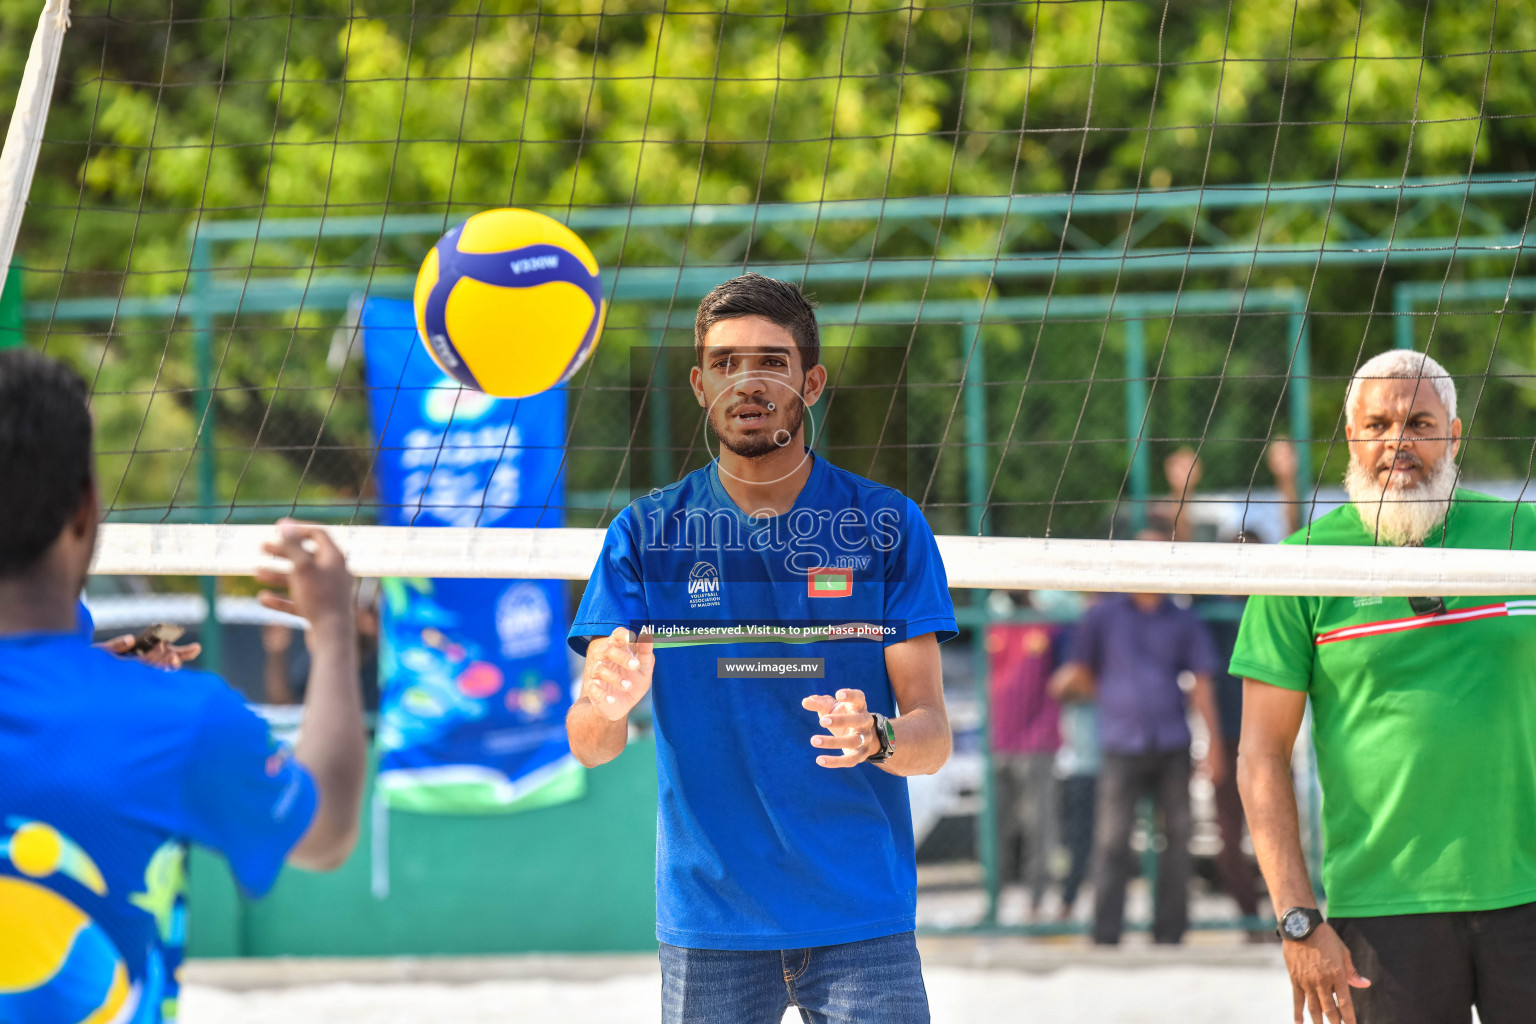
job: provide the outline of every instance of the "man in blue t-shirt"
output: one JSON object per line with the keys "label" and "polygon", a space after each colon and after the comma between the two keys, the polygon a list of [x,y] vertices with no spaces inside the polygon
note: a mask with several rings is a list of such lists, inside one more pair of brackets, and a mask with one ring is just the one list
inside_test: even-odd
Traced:
{"label": "man in blue t-shirt", "polygon": [[819,401],[827,381],[813,307],[794,285],[749,274],[719,285],[698,308],[692,387],[720,449],[710,465],[628,507],[613,522],[571,630],[572,647],[586,656],[582,695],[566,719],[573,752],[588,767],[614,759],[625,747],[628,714],[647,692],[652,693],[660,784],[656,883],[664,1020],[670,1024],[777,1024],[791,1004],[809,1021],[925,1023],[929,1012],[913,935],[916,885],[913,831],[904,776],[936,772],[951,752],[937,644],[956,635],[953,610],[934,537],[916,506],[898,492],[832,466],[804,445],[805,409]]}
{"label": "man in blue t-shirt", "polygon": [[[314,660],[303,732],[294,752],[272,745],[266,726],[220,678],[196,672],[169,672],[92,647],[77,605],[94,551],[99,516],[87,388],[78,375],[35,351],[0,352],[0,478],[11,483],[0,495],[0,785],[0,1022],[107,1021],[151,1024],[175,1018],[184,923],[185,848],[196,841],[223,853],[242,888],[256,896],[270,888],[284,862],[319,870],[338,867],[354,845],[366,763],[350,579],[341,553],[318,527],[283,522],[266,552],[291,562],[290,570],[264,569],[257,578],[274,589],[260,598],[269,607],[302,615],[310,621]],[[160,652],[157,662],[169,667],[190,650]]]}

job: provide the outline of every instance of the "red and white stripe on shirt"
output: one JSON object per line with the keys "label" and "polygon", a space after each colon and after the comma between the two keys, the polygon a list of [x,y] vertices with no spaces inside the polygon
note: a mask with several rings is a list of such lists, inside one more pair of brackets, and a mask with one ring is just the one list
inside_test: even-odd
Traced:
{"label": "red and white stripe on shirt", "polygon": [[1430,627],[1455,624],[1489,618],[1526,615],[1536,615],[1536,600],[1513,600],[1494,604],[1339,628],[1316,636],[1315,644],[1319,646],[1359,638]]}

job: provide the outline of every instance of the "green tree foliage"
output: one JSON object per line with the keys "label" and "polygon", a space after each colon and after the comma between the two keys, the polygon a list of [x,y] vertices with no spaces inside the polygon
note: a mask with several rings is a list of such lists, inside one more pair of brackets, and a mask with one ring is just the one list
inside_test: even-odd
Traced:
{"label": "green tree foliage", "polygon": [[[77,4],[21,244],[30,298],[187,294],[189,228],[212,220],[425,213],[451,218],[505,204],[550,208],[1182,188],[1531,170],[1535,23],[1510,4],[1346,0],[921,4],[747,1],[664,14],[649,0],[303,2],[286,11],[244,0],[87,0]],[[1100,533],[1124,490],[1127,465],[1121,325],[1089,319],[986,327],[989,528],[1007,532]],[[222,318],[215,327],[220,508],[247,501],[349,500],[367,490],[371,455],[358,365],[329,362],[339,316],[309,312]],[[1398,280],[1445,278],[1443,261],[1380,268],[1238,268],[1049,279],[862,282],[818,288],[823,302],[1289,286],[1306,294],[1312,312],[1315,460],[1328,481],[1342,470],[1338,414],[1344,379],[1362,356],[1391,344],[1391,288]],[[1146,321],[1154,457],[1203,438],[1210,484],[1239,489],[1266,483],[1260,456],[1265,437],[1288,432],[1283,393],[1289,346],[1283,318],[1184,316]],[[195,504],[191,460],[199,432],[190,322],[123,318],[114,323],[32,323],[33,339],[77,361],[96,379],[107,497],[120,505]],[[1061,225],[1015,218],[933,224],[928,231],[839,222],[759,233],[743,251],[735,229],[613,230],[591,239],[604,266],[666,266],[718,258],[803,262],[811,252],[924,257],[1056,250]],[[828,330],[831,342],[878,346],[905,363],[906,484],[944,530],[967,530],[962,376],[968,338],[956,324]],[[1531,316],[1482,314],[1420,321],[1416,334],[1466,378],[1463,401],[1478,436],[1467,454],[1474,474],[1525,477],[1536,420],[1515,381],[1536,356]],[[651,461],[621,462],[635,426],[611,397],[632,386],[666,306],[620,309],[575,398],[573,488],[648,486]],[[430,236],[382,243],[275,241],[215,248],[215,274],[221,281],[310,280],[331,273],[411,274]],[[1207,216],[1210,228],[1232,239],[1297,244],[1389,229],[1408,209],[1379,204],[1278,214],[1252,206]],[[37,0],[0,0],[0,84],[15,89],[37,13]],[[670,396],[681,469],[704,449],[687,393]],[[1425,237],[1489,230],[1452,206],[1414,217],[1412,230]],[[1070,227],[1108,244],[1126,232],[1128,218],[1079,216]],[[1509,258],[1458,260],[1451,277],[1511,276]],[[1169,219],[1138,245],[1190,246],[1191,224]],[[1531,204],[1478,213],[1521,229]],[[869,444],[866,402],[844,436]]]}

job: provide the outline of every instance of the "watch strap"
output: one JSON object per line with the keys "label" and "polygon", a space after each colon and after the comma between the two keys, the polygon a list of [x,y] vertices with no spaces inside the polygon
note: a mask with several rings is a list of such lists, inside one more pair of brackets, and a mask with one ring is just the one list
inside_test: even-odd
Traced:
{"label": "watch strap", "polygon": [[888,761],[895,751],[895,743],[894,730],[888,718],[877,712],[871,712],[873,719],[873,725],[875,736],[879,744],[879,750],[865,759],[870,763],[880,764]]}

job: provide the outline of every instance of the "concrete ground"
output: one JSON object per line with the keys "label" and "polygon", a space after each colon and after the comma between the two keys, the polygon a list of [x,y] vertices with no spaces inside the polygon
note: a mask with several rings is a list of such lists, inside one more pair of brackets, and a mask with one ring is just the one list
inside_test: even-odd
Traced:
{"label": "concrete ground", "polygon": [[[659,1020],[659,979],[654,955],[349,959],[196,961],[188,963],[181,1018],[184,1024],[381,1024],[547,1022],[554,1024],[656,1024]],[[1052,940],[988,937],[927,937],[921,941],[934,1024],[968,1024],[991,1020],[1127,1024],[1178,1021],[1182,1024],[1236,1024],[1289,1021],[1289,989],[1277,947],[1245,945],[1233,934],[1194,935],[1190,944],[1175,949],[1153,947],[1133,936],[1118,950],[1095,949],[1078,938]]]}

